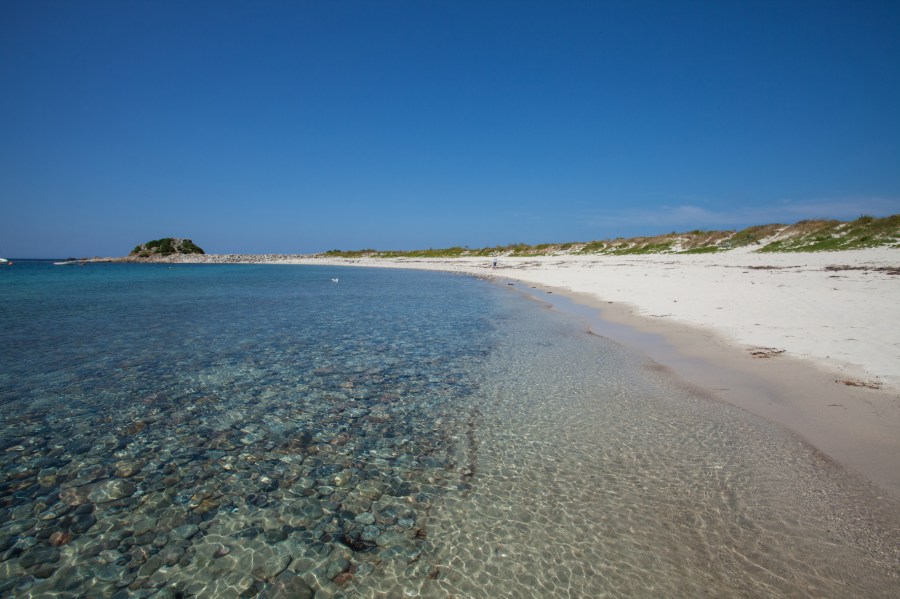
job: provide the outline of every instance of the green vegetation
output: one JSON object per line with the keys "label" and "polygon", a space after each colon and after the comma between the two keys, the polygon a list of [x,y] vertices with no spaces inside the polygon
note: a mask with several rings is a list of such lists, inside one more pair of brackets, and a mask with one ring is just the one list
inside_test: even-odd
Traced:
{"label": "green vegetation", "polygon": [[639,238],[633,243],[627,241],[614,246],[604,253],[615,255],[630,255],[653,254],[666,253],[672,250],[674,241],[661,241],[657,242],[644,240]]}
{"label": "green vegetation", "polygon": [[424,250],[409,252],[392,252],[399,256],[422,257],[426,258],[435,257],[458,257],[464,255],[465,250],[463,248],[457,246],[445,249],[437,249],[429,248],[428,250]]}
{"label": "green vegetation", "polygon": [[856,220],[848,223],[837,221],[802,221],[792,226],[797,231],[795,235],[774,241],[761,248],[759,252],[802,252],[848,250],[875,247],[900,247],[900,214],[882,218],[863,216]]}
{"label": "green vegetation", "polygon": [[686,252],[694,250],[700,250],[707,247],[714,247],[718,248],[724,241],[734,236],[735,232],[733,230],[721,231],[704,231],[699,229],[678,237],[679,237],[682,252]]}
{"label": "green vegetation", "polygon": [[679,252],[677,253],[684,254],[700,254],[715,253],[720,252],[725,250],[718,246],[712,245],[710,246],[696,247]]}
{"label": "green vegetation", "polygon": [[732,249],[753,244],[759,244],[761,241],[774,235],[781,230],[785,228],[785,225],[777,224],[752,226],[745,229],[734,234],[720,245],[724,249]]}
{"label": "green vegetation", "polygon": [[577,253],[584,254],[591,254],[600,253],[604,251],[608,245],[606,242],[600,241],[592,241],[583,245],[581,249]]}
{"label": "green vegetation", "polygon": [[168,238],[156,239],[137,246],[131,251],[130,256],[142,258],[148,258],[154,256],[168,256],[174,254],[205,254],[204,250],[195,244],[190,239]]}
{"label": "green vegetation", "polygon": [[451,248],[404,251],[379,251],[372,249],[353,251],[330,250],[324,256],[349,258],[370,257],[445,258],[462,257],[529,256],[564,254],[640,255],[673,253],[690,254],[712,253],[750,246],[760,246],[754,251],[767,252],[797,252],[843,250],[873,247],[887,247],[900,248],[900,214],[882,218],[864,216],[852,222],[843,222],[831,220],[805,220],[791,225],[773,224],[754,226],[741,230],[709,231],[698,229],[683,233],[676,232],[652,237],[623,238],[554,244],[546,243],[531,245],[520,243],[473,249],[456,246]]}

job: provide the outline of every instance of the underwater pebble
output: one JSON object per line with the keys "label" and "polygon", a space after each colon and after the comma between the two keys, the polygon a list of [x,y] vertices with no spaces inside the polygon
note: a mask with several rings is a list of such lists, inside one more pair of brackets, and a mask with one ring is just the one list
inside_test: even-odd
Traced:
{"label": "underwater pebble", "polygon": [[141,465],[135,462],[123,461],[116,463],[115,467],[116,467],[115,473],[117,477],[124,478],[130,478],[140,471]]}
{"label": "underwater pebble", "polygon": [[24,552],[19,559],[19,563],[23,568],[28,569],[36,565],[59,562],[60,556],[60,552],[58,549],[44,546],[36,546]]}
{"label": "underwater pebble", "polygon": [[157,519],[150,517],[138,519],[133,525],[132,528],[136,536],[144,535],[154,531],[157,525]]}
{"label": "underwater pebble", "polygon": [[291,572],[285,571],[278,575],[273,583],[269,593],[269,599],[312,599],[314,596],[314,590],[299,576]]}
{"label": "underwater pebble", "polygon": [[376,544],[380,547],[392,547],[404,544],[407,540],[406,536],[401,533],[394,531],[386,531],[376,537],[375,540]]}
{"label": "underwater pebble", "polygon": [[173,539],[182,540],[190,539],[191,538],[200,532],[199,526],[195,524],[186,524],[172,529],[169,533],[169,537]]}
{"label": "underwater pebble", "polygon": [[33,518],[18,520],[8,523],[5,527],[8,533],[12,535],[19,535],[26,531],[30,530],[32,528],[37,524],[37,520]]}
{"label": "underwater pebble", "polygon": [[359,513],[355,518],[355,521],[360,523],[364,525],[370,525],[375,523],[375,515],[369,512]]}
{"label": "underwater pebble", "polygon": [[120,580],[125,572],[124,568],[115,564],[105,564],[94,569],[93,573],[95,578],[102,581],[114,583]]}
{"label": "underwater pebble", "polygon": [[37,476],[37,481],[42,487],[49,488],[53,487],[56,483],[57,479],[57,470],[54,468],[47,468],[40,471]]}
{"label": "underwater pebble", "polygon": [[57,568],[56,564],[50,563],[43,563],[31,571],[31,575],[38,579],[46,579],[51,577],[55,573]]}
{"label": "underwater pebble", "polygon": [[88,494],[88,498],[94,503],[105,503],[131,496],[136,490],[135,485],[127,481],[120,479],[110,479],[97,484]]}
{"label": "underwater pebble", "polygon": [[159,554],[159,557],[166,566],[173,566],[179,562],[185,553],[185,547],[174,545],[170,545],[162,550]]}
{"label": "underwater pebble", "polygon": [[290,563],[291,559],[289,555],[274,554],[264,559],[261,563],[257,563],[254,559],[254,565],[250,572],[253,577],[259,579],[269,579],[275,577],[286,569]]}

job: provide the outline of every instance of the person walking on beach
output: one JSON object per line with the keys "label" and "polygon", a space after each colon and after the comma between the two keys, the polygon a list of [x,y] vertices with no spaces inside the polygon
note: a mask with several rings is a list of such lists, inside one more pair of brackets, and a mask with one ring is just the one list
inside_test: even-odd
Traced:
{"label": "person walking on beach", "polygon": [[492,264],[492,268],[495,269],[496,269],[497,265],[497,259],[495,258],[493,258]]}

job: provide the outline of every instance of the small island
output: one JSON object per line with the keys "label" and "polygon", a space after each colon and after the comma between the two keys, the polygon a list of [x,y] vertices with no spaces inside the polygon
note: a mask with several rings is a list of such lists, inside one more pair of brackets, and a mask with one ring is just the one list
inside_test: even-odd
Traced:
{"label": "small island", "polygon": [[164,256],[169,256],[175,254],[205,254],[204,250],[195,244],[189,239],[182,239],[169,237],[150,241],[135,247],[129,255],[129,258],[150,258]]}

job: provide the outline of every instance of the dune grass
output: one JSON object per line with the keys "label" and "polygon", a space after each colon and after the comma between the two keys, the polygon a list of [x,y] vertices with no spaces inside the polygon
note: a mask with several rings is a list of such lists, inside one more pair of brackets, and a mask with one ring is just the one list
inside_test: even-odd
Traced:
{"label": "dune grass", "polygon": [[325,256],[351,258],[368,257],[403,258],[436,258],[551,255],[563,254],[636,255],[676,253],[687,254],[702,254],[726,251],[748,246],[759,246],[755,252],[809,252],[857,249],[875,247],[889,247],[900,248],[900,214],[881,218],[863,216],[851,222],[831,220],[803,220],[791,225],[775,224],[753,226],[742,230],[707,231],[699,229],[682,233],[675,232],[651,237],[621,238],[584,242],[544,243],[533,245],[518,243],[481,248],[455,247],[436,249],[390,251],[369,249],[348,251],[336,250],[325,252]]}

